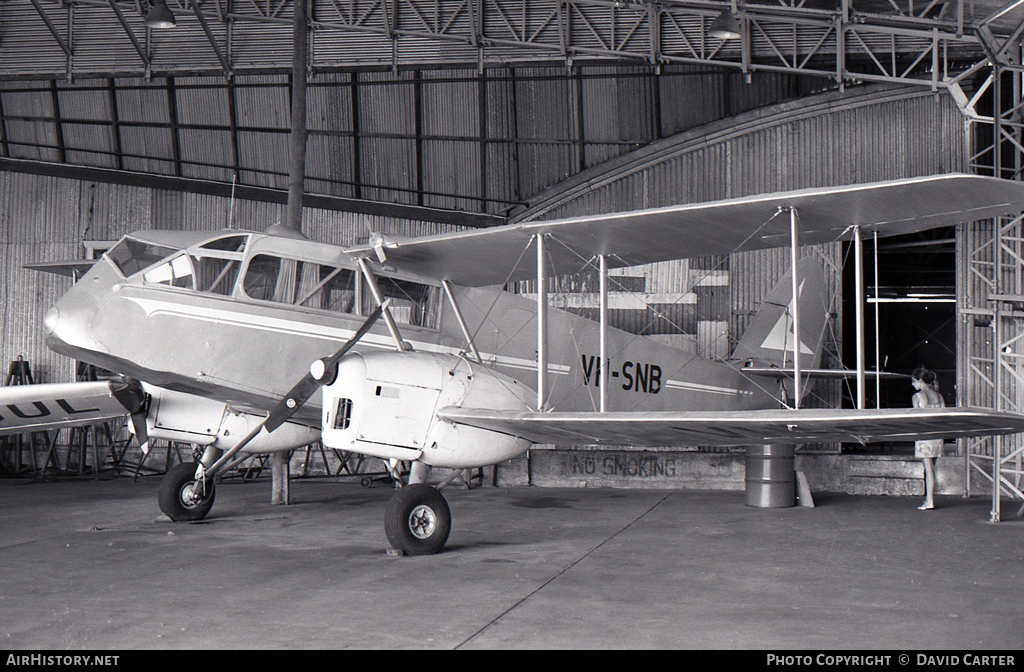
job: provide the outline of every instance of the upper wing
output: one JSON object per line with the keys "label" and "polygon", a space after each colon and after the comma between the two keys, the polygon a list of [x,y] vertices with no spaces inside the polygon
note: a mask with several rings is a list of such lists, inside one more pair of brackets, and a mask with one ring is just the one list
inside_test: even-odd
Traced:
{"label": "upper wing", "polygon": [[43,262],[29,264],[25,264],[24,268],[71,277],[76,280],[82,276],[92,268],[98,260],[69,260],[65,261]]}
{"label": "upper wing", "polygon": [[[860,225],[864,234],[894,235],[1024,211],[1024,182],[960,173],[876,183],[776,193],[721,201],[518,224],[402,240],[376,241],[347,249],[350,254],[372,258],[384,253],[387,265],[416,274],[469,286],[483,286],[536,277],[535,254],[523,254],[534,234],[550,234],[557,240],[548,245],[552,275],[578,271],[593,255],[608,255],[609,266],[627,266],[713,254],[721,254],[789,245],[790,237],[790,216],[779,208],[797,208],[801,244],[808,245],[850,238],[849,226]],[[521,263],[509,269],[518,258]]]}
{"label": "upper wing", "polygon": [[127,416],[141,407],[144,400],[144,393],[138,383],[121,380],[110,381],[0,386],[0,436],[86,425]]}
{"label": "upper wing", "polygon": [[1024,415],[973,408],[853,410],[773,410],[718,412],[614,412],[608,413],[586,412],[516,412],[445,408],[439,414],[440,419],[523,437],[535,443],[661,446],[734,446],[770,444],[901,441],[1015,433],[1024,432]]}

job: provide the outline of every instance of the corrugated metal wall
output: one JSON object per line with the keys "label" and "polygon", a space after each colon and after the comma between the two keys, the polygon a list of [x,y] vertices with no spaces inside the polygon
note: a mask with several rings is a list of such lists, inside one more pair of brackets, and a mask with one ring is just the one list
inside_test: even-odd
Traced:
{"label": "corrugated metal wall", "polygon": [[[665,66],[658,72],[648,66],[576,65],[569,67],[497,67],[478,71],[465,69],[314,73],[308,87],[307,192],[485,213],[504,213],[574,174],[691,127],[792,98],[821,86],[817,81],[773,74],[756,74],[746,86],[735,73],[709,71],[693,66]],[[223,77],[84,78],[73,81],[0,81],[0,157],[81,165],[285,189],[290,121],[290,82],[287,74],[237,74],[228,82]]]}
{"label": "corrugated metal wall", "polygon": [[[234,91],[237,122],[238,163],[240,170],[239,183],[266,187],[287,188],[287,176],[288,138],[286,130],[290,127],[290,101],[286,78],[282,75],[239,76]],[[179,90],[179,95],[184,95],[187,91]],[[310,170],[310,174],[320,174],[315,170]]]}

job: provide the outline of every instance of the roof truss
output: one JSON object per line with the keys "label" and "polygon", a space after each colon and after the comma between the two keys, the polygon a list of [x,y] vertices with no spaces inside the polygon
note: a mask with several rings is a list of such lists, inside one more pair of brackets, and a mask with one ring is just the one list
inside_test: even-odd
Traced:
{"label": "roof truss", "polygon": [[[832,78],[841,83],[872,81],[912,83],[940,89],[949,73],[987,56],[983,37],[991,35],[999,56],[1013,51],[1010,44],[1019,42],[1024,8],[990,15],[1000,23],[973,24],[965,18],[963,0],[919,2],[908,0],[843,0],[838,10],[813,9],[807,1],[736,2],[656,0],[640,3],[617,0],[310,0],[310,68],[376,65],[399,67],[450,64],[492,65],[558,59],[616,59],[654,64],[697,63],[751,71],[773,71]],[[149,30],[143,23],[145,4],[133,0],[11,0],[2,4],[10,18],[29,24],[28,40],[0,42],[0,76],[85,76],[221,72],[229,78],[235,72],[290,68],[290,40],[293,0],[167,0],[179,24],[172,30]],[[730,4],[737,8],[742,37],[725,41],[706,35],[711,21]],[[128,42],[110,41],[107,55],[76,46],[113,30],[129,38]],[[45,44],[50,47],[23,59],[17,51]],[[211,49],[188,48],[197,39],[209,42]]]}

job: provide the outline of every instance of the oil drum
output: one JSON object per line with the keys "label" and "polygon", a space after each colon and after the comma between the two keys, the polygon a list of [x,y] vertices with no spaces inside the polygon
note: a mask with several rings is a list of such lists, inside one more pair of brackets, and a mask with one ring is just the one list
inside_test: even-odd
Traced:
{"label": "oil drum", "polygon": [[789,444],[747,446],[746,453],[746,476],[745,481],[747,506],[762,508],[778,508],[795,506],[794,446]]}

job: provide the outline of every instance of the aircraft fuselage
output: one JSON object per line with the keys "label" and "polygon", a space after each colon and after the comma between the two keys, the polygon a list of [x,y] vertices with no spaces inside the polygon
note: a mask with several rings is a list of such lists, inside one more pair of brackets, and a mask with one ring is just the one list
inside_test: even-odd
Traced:
{"label": "aircraft fuselage", "polygon": [[[48,345],[57,352],[113,370],[157,388],[216,401],[230,411],[263,415],[286,394],[314,360],[329,355],[354,334],[375,304],[367,278],[361,275],[358,263],[340,247],[299,238],[240,231],[210,233],[147,231],[127,236],[66,293],[47,316]],[[608,329],[608,366],[601,367],[598,323],[551,307],[548,312],[548,396],[545,407],[565,411],[599,409],[601,375],[609,375],[607,410],[741,410],[778,406],[772,394],[731,367],[615,329]],[[498,289],[452,286],[452,292],[485,365],[535,390],[537,385],[536,301]],[[469,350],[463,331],[438,282],[375,268],[372,274],[381,294],[392,299],[390,309],[402,340],[415,352],[458,355]],[[358,344],[357,352],[397,352],[395,340],[385,324],[377,323]],[[318,429],[321,419],[320,395],[315,395],[291,420]],[[211,416],[209,431],[215,434],[217,419]]]}

